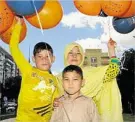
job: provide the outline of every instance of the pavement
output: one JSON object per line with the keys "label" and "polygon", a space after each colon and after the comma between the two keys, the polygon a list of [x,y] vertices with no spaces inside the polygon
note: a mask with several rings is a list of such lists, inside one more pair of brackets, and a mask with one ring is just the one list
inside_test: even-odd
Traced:
{"label": "pavement", "polygon": [[[135,122],[135,114],[134,116],[130,114],[125,114],[123,115],[124,121],[125,122]],[[15,120],[15,118],[11,118],[9,119],[3,120],[0,122],[14,122]]]}
{"label": "pavement", "polygon": [[135,122],[135,115],[128,114],[124,114],[124,116],[123,114],[124,122]]}
{"label": "pavement", "polygon": [[15,122],[15,118],[9,118],[11,119],[2,120],[1,122]]}

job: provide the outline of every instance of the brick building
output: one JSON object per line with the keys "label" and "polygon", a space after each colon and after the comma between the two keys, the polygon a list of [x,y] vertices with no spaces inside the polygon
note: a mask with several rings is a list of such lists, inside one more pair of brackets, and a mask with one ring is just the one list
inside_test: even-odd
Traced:
{"label": "brick building", "polygon": [[86,49],[85,51],[85,55],[84,64],[82,65],[87,66],[95,66],[95,67],[103,65],[108,65],[109,63],[109,58],[108,53],[103,53],[101,49]]}

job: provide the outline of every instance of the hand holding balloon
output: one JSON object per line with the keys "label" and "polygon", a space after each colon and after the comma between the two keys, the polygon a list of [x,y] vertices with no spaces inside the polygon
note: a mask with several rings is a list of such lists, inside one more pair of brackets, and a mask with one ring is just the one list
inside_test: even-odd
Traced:
{"label": "hand holding balloon", "polygon": [[23,21],[24,23],[23,17],[19,16],[16,16],[17,23],[21,25],[22,25]]}
{"label": "hand holding balloon", "polygon": [[111,57],[114,56],[112,57],[116,56],[115,52],[115,48],[117,43],[113,40],[112,39],[111,37],[107,44],[108,48],[109,57]]}

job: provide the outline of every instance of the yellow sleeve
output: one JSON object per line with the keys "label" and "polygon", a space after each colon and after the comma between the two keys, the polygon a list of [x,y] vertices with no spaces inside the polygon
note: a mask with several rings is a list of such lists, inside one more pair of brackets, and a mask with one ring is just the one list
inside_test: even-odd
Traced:
{"label": "yellow sleeve", "polygon": [[13,30],[12,35],[10,40],[10,44],[9,45],[11,54],[18,67],[22,74],[23,75],[28,74],[26,73],[30,73],[29,72],[32,68],[32,67],[27,60],[26,60],[24,56],[20,50],[18,45],[19,43],[20,33],[22,26],[20,24],[16,24]]}
{"label": "yellow sleeve", "polygon": [[54,81],[55,89],[52,100],[53,103],[54,99],[60,97],[62,93],[61,88],[59,85],[59,81],[57,77],[54,77]]}
{"label": "yellow sleeve", "polygon": [[57,86],[59,90],[60,95],[61,97],[64,93],[64,91],[62,83],[62,73],[60,73],[56,76],[57,80]]}
{"label": "yellow sleeve", "polygon": [[81,91],[85,96],[92,97],[96,95],[97,95],[97,94],[101,89],[103,85],[103,79],[106,71],[108,67],[109,66],[94,67],[88,67],[90,66],[83,68],[83,72],[85,81],[85,85],[81,88]]}
{"label": "yellow sleeve", "polygon": [[119,59],[115,58],[112,58],[110,61],[109,65],[105,73],[104,77],[103,82],[109,82],[113,79],[116,78],[117,74],[118,76],[119,70]]}

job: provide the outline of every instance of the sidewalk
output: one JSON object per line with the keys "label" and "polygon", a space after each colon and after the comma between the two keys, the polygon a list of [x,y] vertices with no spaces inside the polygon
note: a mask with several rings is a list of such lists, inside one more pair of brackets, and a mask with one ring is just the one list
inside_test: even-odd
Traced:
{"label": "sidewalk", "polygon": [[[124,122],[135,122],[135,115],[133,116],[129,114],[125,114],[123,115],[124,119]],[[13,118],[9,119],[7,119],[0,122],[14,122],[15,119]]]}
{"label": "sidewalk", "polygon": [[124,121],[125,122],[135,122],[135,114],[134,116],[130,114],[125,114],[123,115]]}
{"label": "sidewalk", "polygon": [[14,122],[15,119],[13,118],[9,118],[11,119],[2,120],[1,122]]}

